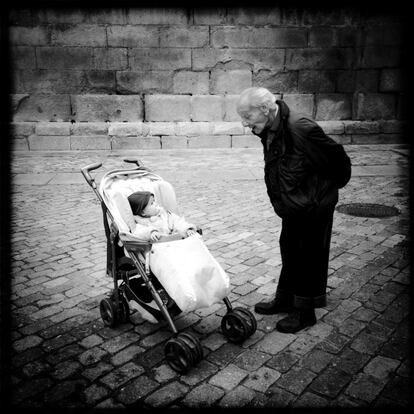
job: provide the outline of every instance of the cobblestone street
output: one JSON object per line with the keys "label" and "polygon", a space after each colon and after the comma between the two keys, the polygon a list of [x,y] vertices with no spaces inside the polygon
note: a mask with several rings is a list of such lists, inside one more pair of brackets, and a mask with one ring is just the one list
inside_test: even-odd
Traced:
{"label": "cobblestone street", "polygon": [[286,314],[270,316],[255,315],[258,323],[257,331],[240,346],[228,342],[221,332],[220,323],[226,309],[223,303],[178,316],[176,323],[180,331],[194,332],[200,339],[204,350],[204,359],[186,375],[180,375],[169,367],[164,358],[164,344],[172,335],[166,323],[154,325],[132,313],[131,322],[112,329],[104,327],[99,312],[99,302],[113,288],[113,281],[106,276],[106,241],[99,202],[80,172],[80,168],[92,162],[104,162],[97,179],[106,171],[124,166],[123,155],[134,156],[174,186],[181,214],[202,228],[205,243],[230,277],[232,291],[229,298],[233,306],[244,306],[252,311],[256,302],[273,298],[281,265],[278,241],[281,223],[270,205],[263,180],[262,149],[156,150],[113,152],[16,152],[12,160],[11,269],[12,309],[12,405],[19,407],[82,407],[86,408],[165,407],[191,408],[208,407],[406,407],[410,404],[409,317],[409,151],[404,145],[358,145],[345,147],[353,162],[353,178],[340,193],[339,203],[375,203],[398,207],[400,214],[392,217],[372,218],[335,213],[330,259],[327,308],[317,309],[317,324],[296,334],[283,334],[275,330],[275,323]]}

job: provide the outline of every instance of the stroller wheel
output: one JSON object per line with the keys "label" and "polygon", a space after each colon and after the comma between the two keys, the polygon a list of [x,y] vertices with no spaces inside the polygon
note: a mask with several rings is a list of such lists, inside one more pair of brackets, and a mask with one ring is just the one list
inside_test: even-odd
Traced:
{"label": "stroller wheel", "polygon": [[128,303],[126,299],[123,295],[120,295],[120,308],[118,314],[120,323],[125,323],[129,321],[130,311]]}
{"label": "stroller wheel", "polygon": [[257,322],[253,314],[247,309],[241,307],[237,307],[233,309],[233,312],[239,313],[244,318],[248,325],[249,329],[249,335],[247,336],[250,336],[256,331],[257,327]]}
{"label": "stroller wheel", "polygon": [[203,349],[199,340],[199,339],[192,334],[183,332],[178,335],[181,340],[187,344],[191,350],[193,354],[194,360],[194,364],[195,364],[199,362],[203,359]]}
{"label": "stroller wheel", "polygon": [[186,373],[195,362],[194,357],[192,350],[184,341],[179,338],[179,334],[177,337],[168,340],[165,346],[165,353],[166,359],[171,368],[180,373]]}
{"label": "stroller wheel", "polygon": [[105,325],[111,328],[115,327],[117,323],[117,313],[116,309],[115,304],[110,298],[106,298],[100,301],[100,314],[103,321]]}
{"label": "stroller wheel", "polygon": [[224,335],[226,336],[228,340],[234,343],[241,343],[250,336],[251,329],[246,321],[245,316],[236,311],[232,310],[227,313],[224,316],[221,323],[221,327]]}

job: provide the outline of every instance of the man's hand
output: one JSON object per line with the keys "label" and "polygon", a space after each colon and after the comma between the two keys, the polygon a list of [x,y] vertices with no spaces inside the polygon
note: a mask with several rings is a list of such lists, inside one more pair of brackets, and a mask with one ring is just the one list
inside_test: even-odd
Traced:
{"label": "man's hand", "polygon": [[150,239],[152,241],[157,241],[159,240],[161,236],[159,232],[156,230],[155,230],[151,232]]}

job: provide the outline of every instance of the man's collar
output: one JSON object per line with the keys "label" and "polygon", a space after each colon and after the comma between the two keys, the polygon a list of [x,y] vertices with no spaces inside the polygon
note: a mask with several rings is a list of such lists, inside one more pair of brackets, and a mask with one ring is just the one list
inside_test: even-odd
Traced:
{"label": "man's collar", "polygon": [[281,115],[281,111],[278,105],[277,106],[276,108],[277,112],[275,118],[272,124],[269,129],[270,131],[275,132],[276,132],[280,124]]}

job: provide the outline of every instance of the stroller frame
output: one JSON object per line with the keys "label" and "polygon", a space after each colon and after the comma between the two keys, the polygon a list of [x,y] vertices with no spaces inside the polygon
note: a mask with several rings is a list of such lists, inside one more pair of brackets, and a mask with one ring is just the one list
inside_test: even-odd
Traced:
{"label": "stroller frame", "polygon": [[[165,347],[166,360],[174,370],[182,373],[187,372],[189,368],[199,362],[203,356],[202,346],[197,337],[190,333],[180,333],[176,327],[168,309],[171,308],[175,316],[182,312],[164,289],[163,299],[155,284],[160,284],[150,270],[149,259],[152,243],[144,243],[137,241],[129,241],[121,240],[119,229],[101,194],[98,189],[95,179],[90,172],[101,168],[102,162],[91,164],[81,168],[81,173],[96,195],[100,202],[103,214],[104,227],[107,240],[107,275],[113,278],[114,288],[109,297],[101,300],[100,307],[101,316],[105,325],[112,328],[121,323],[129,321],[129,306],[125,296],[130,297],[146,309],[145,305],[130,286],[130,276],[139,275],[159,309],[157,320],[165,320],[173,333],[173,338],[168,340]],[[223,333],[231,342],[240,343],[252,335],[258,326],[253,314],[249,310],[239,307],[233,308],[228,298],[223,298],[227,311],[222,320],[221,326]],[[152,172],[137,159],[126,158],[123,162],[136,164],[136,172]],[[120,270],[120,262],[125,262],[133,263],[136,269],[126,270]],[[124,253],[124,248],[128,251],[129,259]],[[140,256],[145,258],[143,265]],[[107,173],[112,173],[120,170],[114,170]],[[196,231],[202,234],[201,228]],[[172,236],[168,241],[175,240]],[[122,281],[119,286],[118,280]]]}

